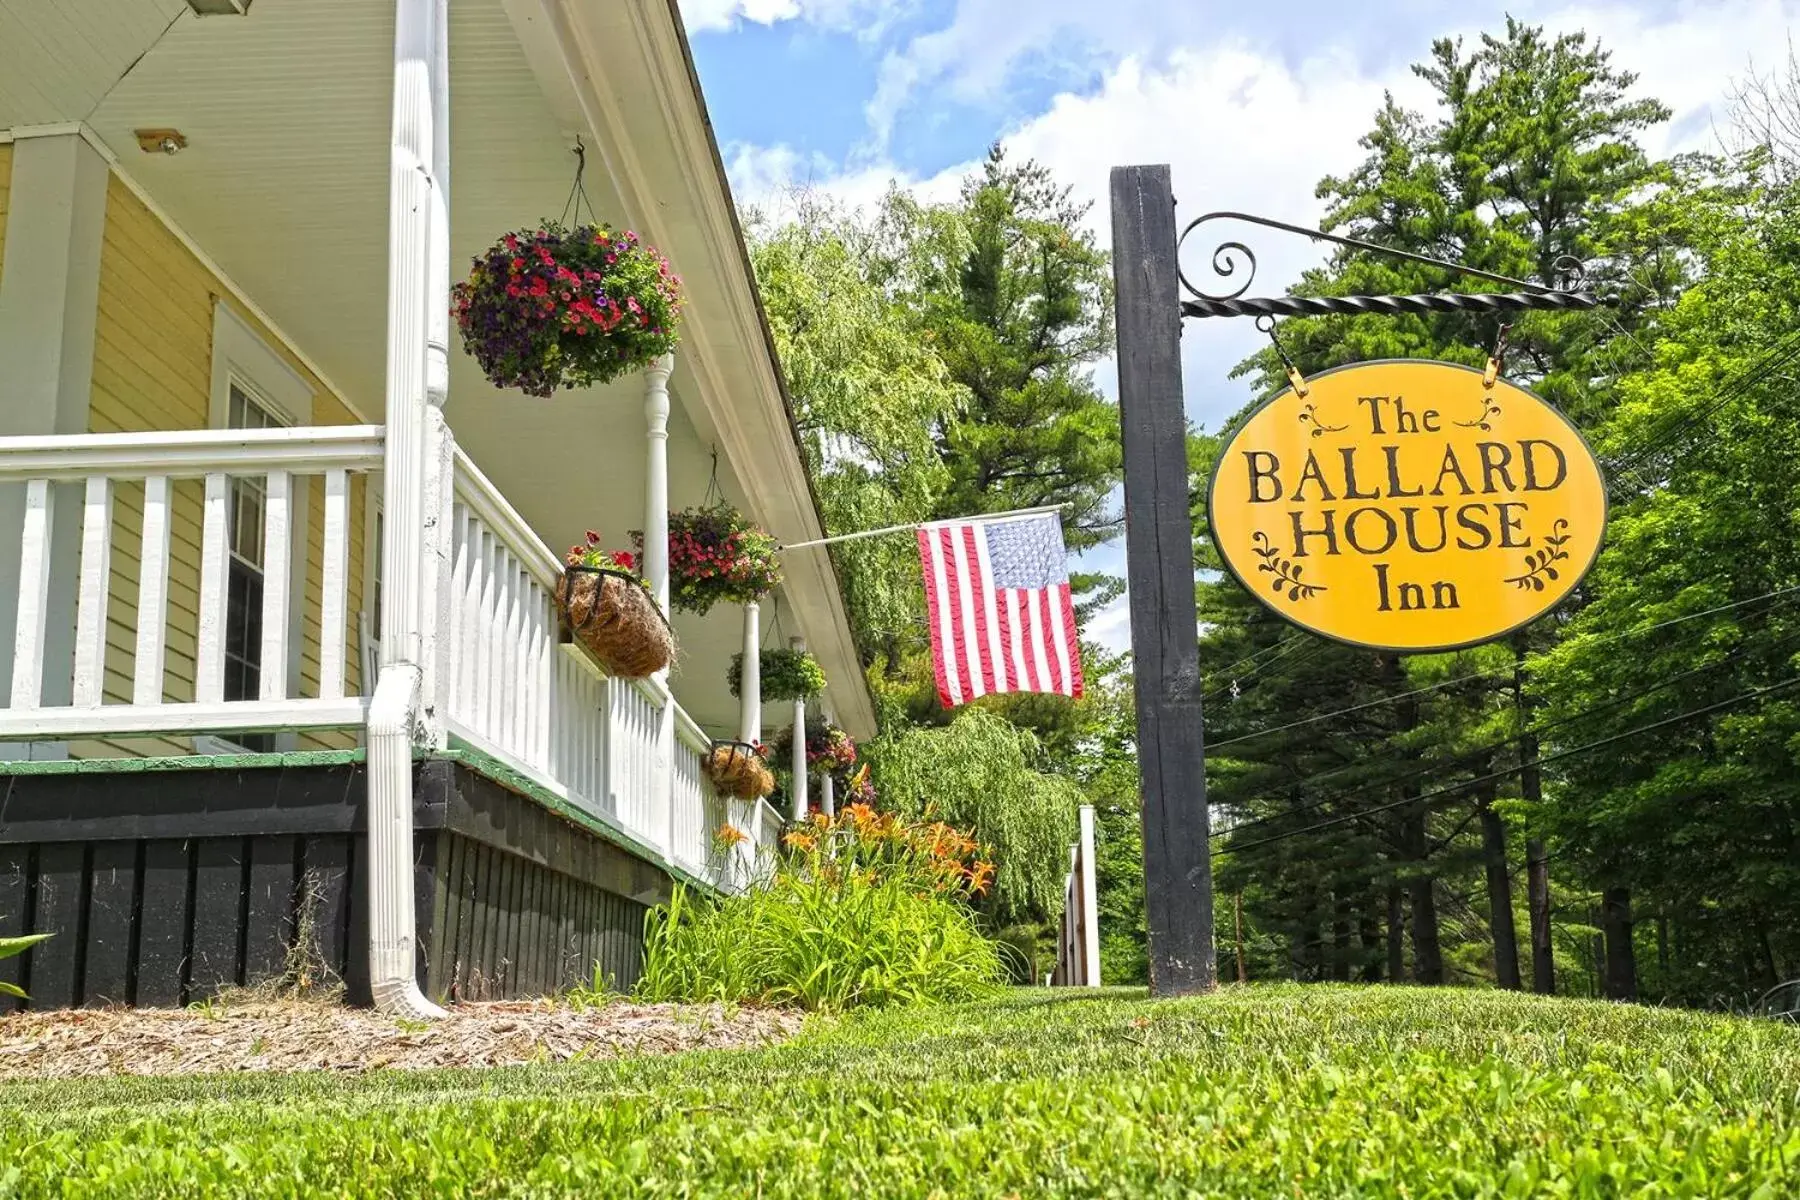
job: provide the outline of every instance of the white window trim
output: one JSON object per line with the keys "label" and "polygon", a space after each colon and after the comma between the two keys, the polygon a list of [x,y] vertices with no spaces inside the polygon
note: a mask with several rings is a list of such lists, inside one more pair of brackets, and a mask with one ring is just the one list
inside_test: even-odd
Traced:
{"label": "white window trim", "polygon": [[230,385],[234,377],[262,402],[276,409],[276,415],[291,426],[313,425],[315,392],[307,379],[295,370],[222,298],[214,303],[214,317],[209,428],[222,429],[228,426]]}
{"label": "white window trim", "polygon": [[[230,391],[234,382],[291,427],[313,425],[315,390],[306,377],[296,370],[221,296],[214,302],[209,428],[222,429],[229,427]],[[312,480],[297,476],[293,492],[291,586],[295,602],[290,605],[289,660],[286,665],[288,696],[300,695],[307,579],[308,524]],[[194,739],[197,754],[242,754],[245,748],[224,738],[201,736]],[[296,735],[284,733],[277,736],[277,751],[296,748]]]}

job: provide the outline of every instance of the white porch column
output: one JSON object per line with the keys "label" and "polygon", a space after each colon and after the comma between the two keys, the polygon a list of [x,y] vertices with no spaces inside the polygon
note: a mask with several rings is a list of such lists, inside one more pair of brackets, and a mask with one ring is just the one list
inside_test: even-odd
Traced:
{"label": "white porch column", "polygon": [[674,363],[673,354],[659,358],[646,369],[647,483],[644,534],[645,577],[659,606],[667,615],[670,601],[668,555],[668,466],[667,447],[670,406],[668,386]]}
{"label": "white porch column", "polygon": [[752,744],[761,743],[762,718],[760,690],[760,605],[752,601],[743,605],[742,665],[740,675],[740,721],[739,740]]}
{"label": "white porch column", "polygon": [[[806,753],[805,700],[797,698],[793,704],[793,729],[791,767],[792,780],[791,817],[796,822],[803,821],[807,816],[808,778]],[[804,638],[795,637],[790,640],[791,648],[798,652],[805,651]]]}
{"label": "white porch column", "polygon": [[396,0],[395,55],[390,183],[383,573],[381,668],[369,716],[368,824],[371,988],[379,1007],[419,1018],[444,1015],[418,989],[413,874],[412,758],[414,731],[422,717],[423,666],[435,613],[424,611],[429,545],[425,524],[428,514],[432,452],[442,452],[440,405],[447,379],[448,202],[444,190],[447,155],[447,0]]}
{"label": "white porch column", "polygon": [[[658,605],[667,616],[671,608],[668,557],[668,470],[667,447],[670,404],[668,385],[674,364],[673,354],[664,354],[645,369],[647,437],[646,504],[644,523],[644,576]],[[674,700],[666,686],[668,673],[666,669],[656,677],[663,685],[664,703],[657,716],[651,775],[652,802],[661,806],[662,849],[671,862],[675,859],[675,813],[672,763],[674,740]]]}
{"label": "white porch column", "polygon": [[[14,144],[4,271],[0,276],[0,436],[80,434],[87,432],[94,356],[100,265],[109,170],[105,161],[82,137],[65,129],[39,135],[28,129],[17,130]],[[81,484],[62,484],[50,489],[48,584],[41,612],[48,615],[43,641],[40,686],[26,689],[44,705],[67,705],[72,697],[75,598],[82,502]],[[15,693],[13,669],[26,507],[26,484],[0,485],[0,705]],[[66,758],[62,743],[37,743],[11,751],[32,758]]]}

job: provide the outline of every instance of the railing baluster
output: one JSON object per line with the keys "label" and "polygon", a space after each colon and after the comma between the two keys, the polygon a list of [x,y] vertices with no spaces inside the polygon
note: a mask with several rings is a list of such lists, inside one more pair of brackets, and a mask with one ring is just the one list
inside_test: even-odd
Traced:
{"label": "railing baluster", "polygon": [[452,508],[451,527],[452,563],[448,629],[445,634],[451,651],[448,710],[453,719],[461,720],[466,712],[470,673],[466,645],[469,626],[467,589],[470,566],[468,551],[470,517],[466,506],[456,502]]}
{"label": "railing baluster", "polygon": [[521,747],[522,681],[523,667],[520,649],[521,636],[523,572],[516,558],[508,549],[502,552],[501,561],[505,602],[501,638],[500,674],[497,689],[503,698],[495,733],[501,744],[517,753]]}
{"label": "railing baluster", "polygon": [[494,568],[496,538],[484,527],[480,533],[480,549],[476,561],[480,584],[476,629],[477,641],[475,657],[477,668],[477,683],[470,711],[470,726],[485,736],[492,735],[488,717],[492,709],[492,691],[494,663],[496,592],[496,574]]}
{"label": "railing baluster", "polygon": [[[347,471],[339,469],[325,473],[323,560],[321,571],[320,697],[330,699],[343,698],[345,691],[348,621],[349,481]],[[372,694],[372,686],[365,681],[364,689]]]}
{"label": "railing baluster", "polygon": [[77,602],[76,636],[71,701],[77,707],[100,707],[104,696],[108,601],[111,567],[112,480],[104,476],[92,476],[86,482]]}
{"label": "railing baluster", "polygon": [[51,558],[51,535],[54,507],[54,492],[49,480],[33,479],[27,483],[23,522],[11,702],[12,709],[38,709],[41,704]]}
{"label": "railing baluster", "polygon": [[259,679],[259,700],[278,701],[287,698],[289,628],[291,593],[291,532],[293,480],[287,471],[272,471],[266,476],[264,506],[262,638]]}
{"label": "railing baluster", "polygon": [[166,641],[170,539],[170,483],[168,477],[155,476],[145,479],[142,520],[133,697],[135,705],[157,705],[163,703]]}
{"label": "railing baluster", "polygon": [[555,709],[555,689],[554,668],[558,658],[555,642],[555,619],[550,593],[539,591],[535,607],[538,636],[539,684],[537,691],[538,753],[545,768],[551,769],[552,725]]}
{"label": "railing baluster", "polygon": [[227,608],[228,554],[227,546],[229,489],[228,477],[220,472],[206,475],[200,571],[200,589],[197,635],[195,701],[203,703],[221,703],[224,693],[224,651]]}

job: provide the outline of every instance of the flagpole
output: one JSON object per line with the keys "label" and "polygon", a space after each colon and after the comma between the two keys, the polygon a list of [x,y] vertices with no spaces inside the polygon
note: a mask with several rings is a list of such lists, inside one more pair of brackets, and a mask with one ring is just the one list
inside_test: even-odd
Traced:
{"label": "flagpole", "polygon": [[782,551],[814,547],[939,526],[965,521],[978,521],[991,524],[1023,519],[1058,512],[1072,505],[1065,503],[1009,511],[993,514],[977,514],[973,516],[902,524],[783,545],[778,548]]}

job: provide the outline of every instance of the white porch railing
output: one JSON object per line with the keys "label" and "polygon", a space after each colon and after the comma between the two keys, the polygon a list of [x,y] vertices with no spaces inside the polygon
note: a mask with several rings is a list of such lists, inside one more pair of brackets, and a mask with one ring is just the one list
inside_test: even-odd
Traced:
{"label": "white porch railing", "polygon": [[1095,813],[1092,806],[1082,806],[1079,811],[1079,839],[1070,849],[1071,864],[1065,887],[1065,903],[1060,922],[1057,963],[1050,979],[1051,986],[1100,986],[1100,966],[1095,867]]}
{"label": "white porch railing", "polygon": [[723,806],[700,771],[700,760],[711,741],[674,700],[660,679],[626,681],[606,677],[578,645],[559,642],[554,593],[562,564],[472,462],[459,451],[455,458],[454,500],[449,520],[450,553],[442,607],[443,716],[449,736],[505,764],[572,805],[609,821],[694,875],[708,874],[712,834],[726,820]]}
{"label": "white porch railing", "polygon": [[[55,741],[89,737],[354,727],[364,722],[365,701],[346,694],[351,474],[380,467],[382,428],[352,427],[0,438],[0,489],[20,501],[19,579],[8,706],[0,712],[0,739]],[[225,700],[231,480],[256,479],[262,488],[262,585],[259,691],[257,697]],[[309,476],[323,478],[322,559],[307,574],[306,588],[317,586],[321,605],[317,696],[292,695],[288,667],[295,609],[306,602],[292,574],[297,526]],[[195,537],[190,505],[179,504],[174,485],[182,480],[200,480],[198,582],[180,581],[196,595],[193,618],[171,621],[172,539]],[[110,609],[117,594],[136,592],[128,680],[107,677]],[[75,570],[73,654],[69,663],[66,591],[53,587],[58,559]],[[136,509],[138,537],[115,549],[121,506]],[[170,679],[171,642],[179,640],[175,654],[192,656],[192,672]],[[136,568],[135,588],[116,575],[115,551]],[[80,504],[80,524],[56,519],[59,505]]]}
{"label": "white porch railing", "polygon": [[[0,665],[11,655],[12,683],[0,697],[0,742],[64,742],[78,739],[363,728],[374,679],[352,689],[346,673],[359,616],[350,612],[351,475],[383,467],[381,426],[0,438],[0,514],[17,513],[19,584],[12,646],[0,642]],[[553,596],[562,564],[479,470],[458,451],[451,499],[438,534],[426,537],[428,561],[435,562],[436,651],[426,669],[426,717],[447,736],[495,759],[570,805],[610,822],[670,864],[729,886],[730,867],[712,851],[713,834],[727,820],[754,834],[748,817],[759,812],[765,840],[779,828],[765,806],[730,814],[700,770],[710,740],[658,680],[608,679],[581,648],[562,642]],[[262,585],[257,695],[226,700],[233,480],[260,483]],[[299,696],[291,684],[295,614],[317,599],[317,684]],[[323,528],[304,530],[315,488],[322,494]],[[58,507],[78,503],[80,520],[58,519]]]}

